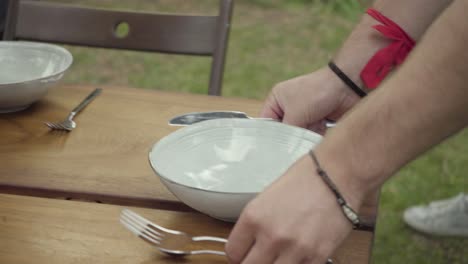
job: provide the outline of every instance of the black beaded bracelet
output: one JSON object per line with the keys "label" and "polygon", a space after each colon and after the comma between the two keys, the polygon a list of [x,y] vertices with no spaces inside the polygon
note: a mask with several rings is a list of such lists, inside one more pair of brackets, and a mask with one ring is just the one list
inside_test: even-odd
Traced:
{"label": "black beaded bracelet", "polygon": [[329,68],[342,80],[345,84],[359,96],[361,97],[361,98],[366,96],[367,94],[348,77],[333,61],[330,61],[328,64]]}
{"label": "black beaded bracelet", "polygon": [[349,205],[339,191],[335,184],[331,180],[326,172],[322,168],[319,163],[317,158],[313,150],[309,150],[309,154],[312,158],[317,168],[317,172],[336,197],[337,201],[341,208],[346,218],[352,223],[353,229],[357,229],[361,226],[361,222],[358,215]]}

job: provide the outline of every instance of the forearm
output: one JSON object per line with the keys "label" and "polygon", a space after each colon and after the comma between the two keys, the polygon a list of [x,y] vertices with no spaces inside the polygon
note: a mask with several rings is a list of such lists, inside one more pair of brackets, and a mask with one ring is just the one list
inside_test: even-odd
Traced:
{"label": "forearm", "polygon": [[[375,53],[382,48],[388,45],[390,41],[379,34],[372,26],[378,24],[373,18],[366,14],[350,35],[336,55],[334,59],[335,63],[360,87],[364,86],[359,76],[360,72]],[[383,14],[393,20],[415,40],[419,40],[429,26],[434,20],[453,0],[377,0],[373,6]]]}
{"label": "forearm", "polygon": [[431,147],[468,125],[468,54],[465,48],[468,38],[468,31],[465,27],[468,23],[468,0],[455,0],[432,25],[412,54],[392,78],[344,117],[337,127],[331,130],[317,149],[317,154],[322,161],[324,167],[330,169],[329,173],[348,194],[357,195],[358,202],[368,192],[377,188],[396,171],[408,162]]}

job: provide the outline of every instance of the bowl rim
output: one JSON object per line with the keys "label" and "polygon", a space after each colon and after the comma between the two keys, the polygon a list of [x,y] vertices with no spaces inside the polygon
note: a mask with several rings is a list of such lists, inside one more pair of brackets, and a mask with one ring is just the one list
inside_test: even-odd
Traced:
{"label": "bowl rim", "polygon": [[280,122],[260,120],[256,120],[241,118],[219,118],[217,119],[207,120],[183,127],[163,137],[159,140],[154,143],[153,144],[148,154],[148,160],[152,169],[155,174],[164,180],[174,184],[195,190],[209,193],[213,193],[235,195],[246,195],[248,194],[253,195],[260,192],[235,192],[225,191],[209,190],[196,187],[175,181],[162,174],[158,172],[151,159],[151,155],[155,149],[159,145],[164,144],[172,138],[181,134],[189,133],[203,129],[207,129],[215,127],[224,127],[228,126],[233,127],[235,123],[254,123],[265,122],[269,125],[280,127],[290,127],[287,129],[292,129],[299,132],[303,132],[304,134],[309,136],[315,138],[317,144],[319,144],[323,137],[323,136],[317,133],[307,129],[287,124]]}
{"label": "bowl rim", "polygon": [[62,74],[69,69],[73,62],[73,55],[65,48],[55,44],[47,43],[43,42],[27,41],[5,41],[1,40],[0,43],[0,48],[7,47],[19,47],[38,48],[45,47],[63,55],[66,57],[68,63],[61,69],[47,76],[41,78],[31,79],[24,79],[26,80],[16,82],[0,83],[0,87],[13,85],[24,84],[39,81],[53,77]]}

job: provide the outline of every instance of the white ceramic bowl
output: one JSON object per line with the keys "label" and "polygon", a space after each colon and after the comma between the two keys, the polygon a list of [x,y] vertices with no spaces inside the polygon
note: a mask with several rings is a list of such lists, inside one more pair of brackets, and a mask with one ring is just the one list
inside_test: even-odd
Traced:
{"label": "white ceramic bowl", "polygon": [[72,55],[66,49],[56,45],[32,42],[14,41],[0,41],[0,113],[20,111],[26,108],[46,95],[48,88],[60,80],[65,72],[70,66],[73,60]]}
{"label": "white ceramic bowl", "polygon": [[285,172],[287,168],[301,156],[305,154],[321,140],[321,136],[310,131],[276,122],[244,119],[217,119],[198,123],[180,129],[168,135],[155,144],[149,154],[150,164],[161,180],[173,194],[190,207],[216,218],[227,221],[235,221],[239,216],[243,208],[252,198]]}

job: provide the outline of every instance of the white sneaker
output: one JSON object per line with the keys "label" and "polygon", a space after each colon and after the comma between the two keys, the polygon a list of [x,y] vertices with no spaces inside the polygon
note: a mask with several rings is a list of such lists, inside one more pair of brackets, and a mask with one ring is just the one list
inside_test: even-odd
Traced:
{"label": "white sneaker", "polygon": [[437,201],[431,203],[427,206],[417,206],[406,209],[403,216],[404,221],[411,227],[418,231],[432,235],[468,237],[468,195],[460,194],[453,198],[445,200]]}

